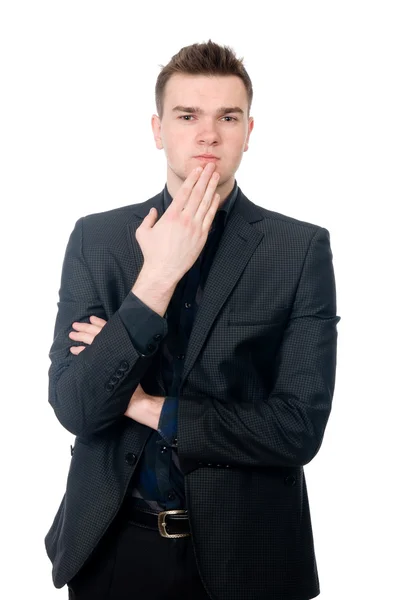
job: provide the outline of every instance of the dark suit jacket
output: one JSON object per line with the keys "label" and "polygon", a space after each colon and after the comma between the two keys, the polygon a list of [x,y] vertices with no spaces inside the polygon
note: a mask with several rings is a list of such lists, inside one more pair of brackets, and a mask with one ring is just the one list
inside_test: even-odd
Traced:
{"label": "dark suit jacket", "polygon": [[[320,448],[331,408],[335,379],[337,326],[335,284],[328,230],[265,209],[252,203],[240,190],[212,265],[190,339],[184,366],[178,416],[178,453],[185,480],[185,490],[195,553],[202,580],[211,597],[220,600],[304,600],[319,595],[319,586],[307,492],[303,466],[312,460]],[[80,218],[71,233],[64,258],[54,340],[50,350],[49,401],[62,425],[76,436],[65,493],[44,543],[53,567],[53,583],[59,589],[77,573],[116,515],[151,429],[123,415],[139,381],[147,393],[161,396],[165,393],[155,357],[142,357],[135,349],[117,311],[133,285],[144,261],[134,233],[152,206],[161,207],[162,193],[144,202]],[[92,313],[108,321],[86,350],[75,356],[68,350],[73,343],[68,336],[74,321],[88,321]]]}

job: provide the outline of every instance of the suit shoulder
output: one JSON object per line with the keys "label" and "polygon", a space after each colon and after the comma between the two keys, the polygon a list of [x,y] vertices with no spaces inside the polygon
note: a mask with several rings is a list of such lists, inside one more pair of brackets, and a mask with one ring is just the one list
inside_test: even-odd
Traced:
{"label": "suit shoulder", "polygon": [[83,216],[82,219],[84,220],[85,224],[89,226],[99,224],[104,224],[116,222],[129,220],[135,212],[136,209],[145,202],[142,202],[123,206],[95,213],[91,213]]}
{"label": "suit shoulder", "polygon": [[271,235],[274,235],[276,242],[284,245],[301,243],[303,247],[308,248],[312,242],[324,241],[330,243],[330,234],[327,228],[318,224],[298,219],[294,217],[268,209],[260,205],[253,202],[246,198],[249,203],[247,213],[250,212],[256,228],[267,234],[267,239],[271,239]]}
{"label": "suit shoulder", "polygon": [[83,216],[79,219],[82,223],[83,236],[87,243],[95,243],[93,242],[105,243],[108,241],[115,243],[118,238],[119,234],[123,234],[128,224],[134,221],[136,217],[137,209],[147,203],[151,203],[157,196],[144,202],[127,205],[116,208],[95,213],[91,213]]}
{"label": "suit shoulder", "polygon": [[305,221],[277,212],[258,206],[262,213],[264,218],[273,221],[277,222],[277,224],[290,225],[301,228],[305,228],[315,232],[320,229],[326,229],[319,225]]}

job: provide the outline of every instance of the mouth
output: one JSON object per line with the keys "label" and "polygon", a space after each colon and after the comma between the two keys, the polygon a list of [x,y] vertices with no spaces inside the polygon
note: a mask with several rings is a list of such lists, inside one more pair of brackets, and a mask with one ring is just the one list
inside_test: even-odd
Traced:
{"label": "mouth", "polygon": [[212,155],[200,155],[195,157],[196,159],[204,161],[218,161],[219,159],[219,158]]}

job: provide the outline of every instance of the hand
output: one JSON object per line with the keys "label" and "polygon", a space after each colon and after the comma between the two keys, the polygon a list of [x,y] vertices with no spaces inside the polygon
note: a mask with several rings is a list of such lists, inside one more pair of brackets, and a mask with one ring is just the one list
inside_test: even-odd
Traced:
{"label": "hand", "polygon": [[212,176],[215,167],[215,163],[209,163],[200,174],[194,169],[183,183],[172,202],[161,218],[157,222],[157,211],[154,207],[136,230],[136,238],[144,256],[144,266],[152,272],[159,273],[164,280],[178,282],[182,277],[192,266],[200,254],[206,242],[208,233],[218,208],[220,197],[215,191],[218,183],[219,173],[216,181]]}
{"label": "hand", "polygon": [[160,397],[150,396],[145,392],[139,383],[131,397],[129,404],[124,414],[126,416],[140,423],[148,426],[156,430],[157,430],[161,412],[166,397]]}
{"label": "hand", "polygon": [[[77,330],[69,333],[70,338],[76,341],[82,341],[90,345],[93,341],[93,340],[107,322],[103,319],[93,315],[89,317],[91,323],[86,323],[74,322],[72,325],[73,328]],[[71,346],[70,351],[72,354],[77,355],[85,349],[85,346]]]}

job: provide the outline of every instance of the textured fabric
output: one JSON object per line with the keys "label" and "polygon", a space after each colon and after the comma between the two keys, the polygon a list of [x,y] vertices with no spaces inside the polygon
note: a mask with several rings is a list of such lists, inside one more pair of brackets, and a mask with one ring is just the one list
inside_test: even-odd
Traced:
{"label": "textured fabric", "polygon": [[[214,257],[191,332],[180,379],[177,428],[177,446],[197,566],[205,589],[213,600],[306,600],[320,594],[304,467],[319,451],[331,410],[335,379],[337,327],[335,284],[328,230],[265,209],[250,201],[238,187],[238,195]],[[49,401],[61,425],[76,436],[65,494],[45,539],[46,551],[53,564],[54,587],[63,587],[84,564],[118,514],[152,430],[124,416],[132,391],[140,383],[147,393],[157,396],[165,394],[158,351],[151,357],[142,356],[134,346],[118,310],[129,293],[143,265],[143,256],[134,233],[152,206],[162,210],[163,192],[144,202],[80,218],[71,233],[64,258],[53,342],[50,350]],[[69,352],[73,342],[68,336],[74,321],[88,321],[92,313],[108,321],[91,344],[77,356]]]}
{"label": "textured fabric", "polygon": [[157,351],[160,340],[166,336],[168,329],[167,321],[141,301],[132,291],[130,291],[118,310],[120,317],[126,328],[133,344],[140,354],[148,356],[154,355]]}
{"label": "textured fabric", "polygon": [[[185,503],[183,477],[178,465],[177,444],[177,430],[178,396],[167,396],[164,403],[158,426],[158,431],[153,431],[147,441],[145,448],[130,485],[137,506],[158,511],[182,508]],[[164,340],[160,342],[167,332],[167,320],[156,313],[145,304],[134,294],[130,292],[119,309],[121,318],[129,334],[133,344],[140,352],[155,354],[155,341],[163,344]]]}
{"label": "textured fabric", "polygon": [[[131,482],[132,492],[136,505],[144,508],[149,507],[156,511],[186,508],[184,484],[184,477],[180,468],[176,442],[177,432],[178,397],[184,358],[197,310],[202,298],[204,286],[224,228],[237,196],[238,186],[236,182],[233,189],[217,212],[210,229],[207,241],[197,260],[181,280],[175,289],[164,318],[152,310],[131,292],[124,301],[119,310],[121,317],[135,347],[141,352],[148,355],[156,352],[156,342],[160,343],[160,369],[165,391],[168,395],[161,414],[157,433],[153,431],[147,442],[134,476]],[[165,185],[163,197],[163,214],[167,209],[173,200]]]}
{"label": "textured fabric", "polygon": [[160,416],[158,427],[158,432],[167,446],[173,448],[177,446],[177,430],[178,408],[178,396],[167,396],[165,399]]}

